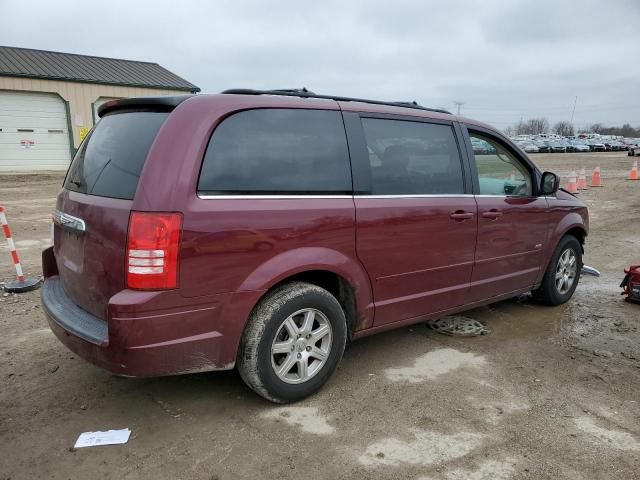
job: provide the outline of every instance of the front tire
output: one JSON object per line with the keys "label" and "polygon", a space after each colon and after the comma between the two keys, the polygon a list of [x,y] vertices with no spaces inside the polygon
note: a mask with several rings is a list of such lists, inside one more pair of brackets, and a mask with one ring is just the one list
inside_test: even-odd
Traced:
{"label": "front tire", "polygon": [[286,403],[298,401],[314,393],[329,379],[343,355],[347,336],[347,331],[345,315],[337,299],[327,291],[315,285],[302,282],[291,282],[275,289],[264,297],[255,308],[243,333],[237,359],[238,372],[247,385],[264,398],[275,403]]}
{"label": "front tire", "polygon": [[560,241],[557,246],[545,273],[540,287],[532,292],[534,299],[540,303],[554,306],[562,304],[568,301],[572,296],[578,284],[582,267],[582,248],[580,243],[577,238],[571,235],[565,235]]}

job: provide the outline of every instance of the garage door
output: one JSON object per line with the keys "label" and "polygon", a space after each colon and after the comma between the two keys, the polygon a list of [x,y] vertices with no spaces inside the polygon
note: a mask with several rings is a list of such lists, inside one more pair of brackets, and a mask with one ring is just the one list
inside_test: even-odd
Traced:
{"label": "garage door", "polygon": [[0,171],[50,170],[66,169],[70,162],[70,155],[67,116],[64,102],[60,97],[54,94],[0,91]]}

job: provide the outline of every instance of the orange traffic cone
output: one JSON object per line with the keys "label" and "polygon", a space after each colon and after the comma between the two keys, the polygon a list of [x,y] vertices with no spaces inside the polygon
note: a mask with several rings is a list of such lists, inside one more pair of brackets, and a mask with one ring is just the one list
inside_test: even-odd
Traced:
{"label": "orange traffic cone", "polygon": [[598,165],[594,170],[592,176],[591,185],[589,186],[594,187],[603,187],[601,176],[600,168]]}
{"label": "orange traffic cone", "polygon": [[638,173],[638,161],[636,160],[634,160],[631,171],[628,178],[630,180],[639,180]]}
{"label": "orange traffic cone", "polygon": [[576,172],[572,171],[569,177],[567,191],[570,193],[578,194],[577,182],[576,177],[577,179]]}
{"label": "orange traffic cone", "polygon": [[586,190],[588,189],[587,185],[585,169],[581,168],[579,176],[577,182],[577,189],[580,190]]}

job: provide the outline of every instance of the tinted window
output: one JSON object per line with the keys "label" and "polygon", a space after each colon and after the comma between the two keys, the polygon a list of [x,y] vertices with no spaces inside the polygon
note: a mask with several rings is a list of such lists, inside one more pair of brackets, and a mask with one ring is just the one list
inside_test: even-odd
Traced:
{"label": "tinted window", "polygon": [[520,163],[512,153],[508,151],[498,142],[481,135],[470,133],[470,139],[472,144],[479,180],[479,190],[481,195],[520,196],[532,196],[532,191],[531,175],[525,166]]}
{"label": "tinted window", "polygon": [[99,196],[127,199],[133,199],[141,171],[150,148],[161,126],[169,114],[157,112],[129,112],[108,115],[100,120],[94,129],[84,141],[73,160],[64,185],[67,189]]}
{"label": "tinted window", "polygon": [[223,121],[215,130],[205,155],[198,187],[199,192],[212,194],[221,193],[322,193],[350,192],[352,188],[348,152],[344,128],[340,112],[334,111],[283,109],[261,109],[240,112]]}
{"label": "tinted window", "polygon": [[462,168],[458,149],[452,127],[447,125],[395,120],[363,118],[362,121],[369,153],[372,183],[372,194],[384,195],[395,194],[460,194],[464,193]]}

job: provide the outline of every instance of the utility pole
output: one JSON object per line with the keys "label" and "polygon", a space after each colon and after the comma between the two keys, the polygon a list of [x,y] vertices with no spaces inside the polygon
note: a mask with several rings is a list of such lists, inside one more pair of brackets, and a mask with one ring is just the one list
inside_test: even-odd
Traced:
{"label": "utility pole", "polygon": [[572,110],[571,119],[570,123],[573,125],[574,115],[577,102],[578,96],[576,96],[574,102],[573,108]]}
{"label": "utility pole", "polygon": [[461,112],[461,107],[467,102],[464,102],[454,101],[454,103],[457,107],[457,115],[460,116]]}

